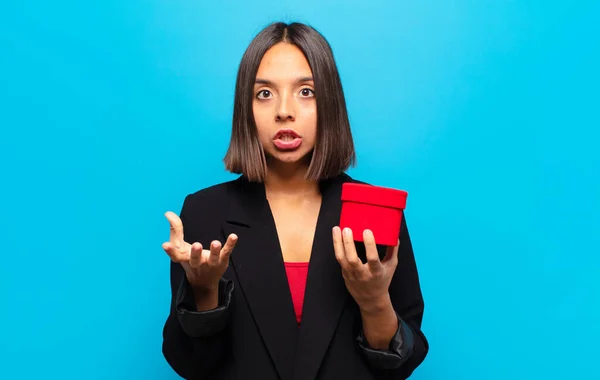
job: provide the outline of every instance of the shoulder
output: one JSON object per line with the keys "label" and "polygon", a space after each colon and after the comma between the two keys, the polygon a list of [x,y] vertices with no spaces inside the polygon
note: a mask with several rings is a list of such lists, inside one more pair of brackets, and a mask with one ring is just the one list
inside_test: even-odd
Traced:
{"label": "shoulder", "polygon": [[362,184],[371,185],[371,184],[357,179],[352,177],[349,174],[345,173],[344,173],[339,176],[340,180],[344,183],[348,182],[349,183],[353,183]]}
{"label": "shoulder", "polygon": [[205,246],[218,237],[220,233],[221,224],[225,219],[229,209],[229,204],[236,189],[240,187],[239,179],[229,181],[215,184],[188,194],[185,198],[181,209],[180,216],[184,226],[184,234],[187,239],[200,242]]}
{"label": "shoulder", "polygon": [[223,207],[232,192],[235,191],[235,188],[240,186],[240,178],[219,183],[200,189],[192,193],[190,193],[185,197],[183,207],[185,209],[203,209],[203,210]]}
{"label": "shoulder", "polygon": [[225,198],[232,188],[237,180],[230,180],[232,181],[223,182],[206,187],[189,194],[186,197],[187,200],[194,202],[213,201],[218,200],[221,198]]}

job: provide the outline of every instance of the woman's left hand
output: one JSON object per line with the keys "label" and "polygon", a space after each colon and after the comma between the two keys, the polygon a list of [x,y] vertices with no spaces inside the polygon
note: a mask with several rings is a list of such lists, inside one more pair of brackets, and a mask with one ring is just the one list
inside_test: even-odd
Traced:
{"label": "woman's left hand", "polygon": [[366,250],[367,263],[363,264],[357,254],[352,232],[349,228],[345,228],[343,232],[336,225],[333,229],[333,241],[336,258],[341,267],[346,287],[362,311],[376,310],[379,306],[389,301],[389,287],[398,262],[398,250],[399,242],[396,246],[388,247],[385,258],[380,261],[373,233],[369,230],[363,231],[363,238]]}

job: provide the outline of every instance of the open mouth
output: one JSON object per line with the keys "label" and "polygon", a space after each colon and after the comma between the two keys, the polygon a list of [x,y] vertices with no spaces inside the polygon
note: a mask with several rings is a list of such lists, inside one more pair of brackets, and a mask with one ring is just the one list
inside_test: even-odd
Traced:
{"label": "open mouth", "polygon": [[284,151],[289,151],[297,149],[302,143],[302,138],[294,131],[290,129],[281,129],[275,134],[274,139],[274,144],[279,150]]}
{"label": "open mouth", "polygon": [[277,140],[287,141],[291,141],[295,139],[300,137],[296,132],[290,129],[282,129],[277,132],[274,139]]}

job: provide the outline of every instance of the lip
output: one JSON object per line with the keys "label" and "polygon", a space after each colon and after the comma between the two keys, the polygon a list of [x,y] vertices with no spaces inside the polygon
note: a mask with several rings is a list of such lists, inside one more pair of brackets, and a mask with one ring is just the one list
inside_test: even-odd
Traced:
{"label": "lip", "polygon": [[[275,147],[281,151],[293,151],[299,148],[302,143],[302,139],[300,135],[291,129],[280,129],[275,135],[273,139],[273,143]],[[284,136],[290,136],[293,138],[290,140],[283,140],[282,137]]]}
{"label": "lip", "polygon": [[289,135],[293,137],[294,139],[297,138],[301,138],[301,136],[292,129],[279,129],[273,138],[274,140],[281,139],[281,137],[285,135]]}

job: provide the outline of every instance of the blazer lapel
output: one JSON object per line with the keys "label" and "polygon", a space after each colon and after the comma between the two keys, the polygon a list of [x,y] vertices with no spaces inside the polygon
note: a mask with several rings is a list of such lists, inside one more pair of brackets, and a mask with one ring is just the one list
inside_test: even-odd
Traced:
{"label": "blazer lapel", "polygon": [[238,278],[240,287],[245,297],[258,328],[281,379],[292,380],[295,349],[298,331],[294,310],[274,220],[267,199],[263,184],[251,183],[242,177],[235,182],[230,198],[230,207],[223,228],[226,236],[233,232],[239,236],[238,242],[231,256],[231,263]]}
{"label": "blazer lapel", "polygon": [[301,380],[314,379],[332,338],[342,311],[349,297],[341,273],[341,268],[335,257],[332,238],[332,228],[339,224],[341,209],[341,194],[342,184],[350,177],[344,175],[322,182],[322,205],[318,220],[310,262],[303,309],[303,317],[299,332],[295,360],[295,379]]}

